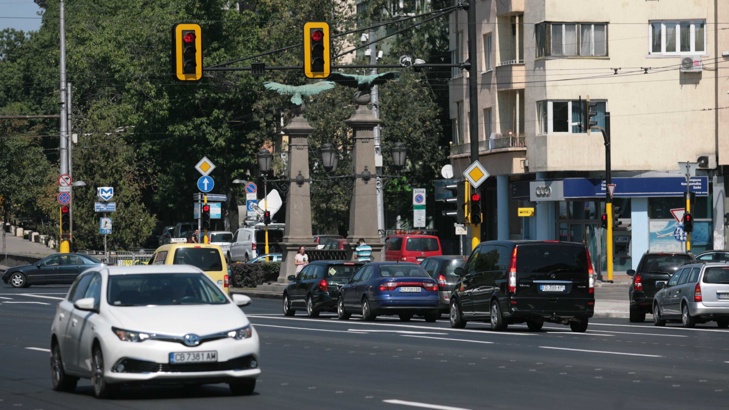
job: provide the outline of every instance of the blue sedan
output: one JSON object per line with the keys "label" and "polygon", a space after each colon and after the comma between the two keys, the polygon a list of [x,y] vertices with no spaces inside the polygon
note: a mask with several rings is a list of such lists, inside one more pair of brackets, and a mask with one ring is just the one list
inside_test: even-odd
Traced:
{"label": "blue sedan", "polygon": [[337,311],[339,320],[347,320],[354,312],[362,315],[363,320],[368,321],[374,320],[378,315],[398,315],[401,321],[408,321],[415,315],[423,315],[428,322],[436,322],[438,315],[439,300],[437,283],[420,265],[412,263],[392,262],[370,262],[357,271],[350,281],[341,287],[337,304]]}

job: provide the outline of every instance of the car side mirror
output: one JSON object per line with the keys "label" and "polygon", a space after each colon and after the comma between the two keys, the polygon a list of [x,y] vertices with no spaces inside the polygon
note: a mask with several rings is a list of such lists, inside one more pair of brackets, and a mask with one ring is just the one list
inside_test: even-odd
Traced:
{"label": "car side mirror", "polygon": [[96,300],[92,297],[88,298],[86,298],[80,299],[75,302],[74,303],[74,307],[80,310],[85,311],[94,311],[95,301]]}
{"label": "car side mirror", "polygon": [[232,297],[233,302],[238,306],[241,307],[247,306],[251,304],[252,300],[249,296],[241,294],[233,294]]}
{"label": "car side mirror", "polygon": [[663,287],[668,287],[668,286],[665,282],[661,281],[657,281],[656,284],[656,288],[659,290],[665,288]]}
{"label": "car side mirror", "polygon": [[295,275],[289,275],[287,278],[287,280],[291,281],[295,281],[296,277]]}
{"label": "car side mirror", "polygon": [[458,267],[454,269],[454,273],[458,276],[463,276],[464,274],[463,268],[462,267]]}
{"label": "car side mirror", "polygon": [[627,275],[630,276],[634,276],[636,272],[634,269],[628,269],[626,272]]}

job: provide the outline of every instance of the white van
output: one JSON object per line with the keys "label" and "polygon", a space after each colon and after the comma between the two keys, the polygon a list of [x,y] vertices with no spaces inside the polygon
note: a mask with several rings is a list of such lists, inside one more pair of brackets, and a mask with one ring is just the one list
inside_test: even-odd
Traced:
{"label": "white van", "polygon": [[[266,227],[262,222],[258,224],[239,228],[235,233],[231,244],[228,259],[232,262],[247,262],[261,254],[265,254],[265,237]],[[281,253],[281,248],[279,244],[283,239],[285,224],[281,223],[268,224],[268,233],[269,253]]]}

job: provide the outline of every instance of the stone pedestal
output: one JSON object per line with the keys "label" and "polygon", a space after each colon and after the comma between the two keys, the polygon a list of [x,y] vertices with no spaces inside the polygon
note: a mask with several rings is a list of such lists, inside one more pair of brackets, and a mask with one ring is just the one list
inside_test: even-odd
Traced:
{"label": "stone pedestal", "polygon": [[289,135],[288,158],[288,188],[286,200],[286,223],[282,247],[282,254],[283,258],[279,275],[278,282],[286,282],[286,277],[295,272],[294,257],[299,246],[303,245],[309,248],[315,247],[313,240],[312,227],[309,166],[308,153],[308,138],[313,129],[302,115],[298,115],[284,128],[284,132]]}

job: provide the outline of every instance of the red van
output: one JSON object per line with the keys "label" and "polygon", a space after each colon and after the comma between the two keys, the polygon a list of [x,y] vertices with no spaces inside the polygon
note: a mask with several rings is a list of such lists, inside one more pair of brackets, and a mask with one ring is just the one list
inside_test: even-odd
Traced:
{"label": "red van", "polygon": [[403,261],[419,263],[427,257],[442,255],[442,248],[438,236],[419,233],[390,234],[386,239],[385,244],[385,261]]}

